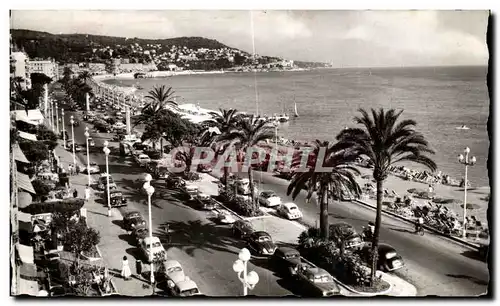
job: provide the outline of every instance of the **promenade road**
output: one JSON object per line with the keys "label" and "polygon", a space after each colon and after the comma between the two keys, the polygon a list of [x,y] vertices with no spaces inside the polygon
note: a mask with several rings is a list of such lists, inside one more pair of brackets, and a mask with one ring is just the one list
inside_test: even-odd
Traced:
{"label": "promenade road", "polygon": [[[165,189],[163,179],[152,183],[156,190],[152,202],[152,213],[153,235],[157,236],[162,240],[169,257],[178,260],[184,268],[187,275],[195,281],[203,293],[210,296],[237,296],[242,293],[242,285],[232,267],[233,263],[237,258],[239,250],[244,246],[242,242],[232,238],[229,226],[217,226],[207,218],[209,214],[194,209],[185,204],[186,200],[180,195]],[[91,133],[96,145],[94,152],[90,152],[91,161],[96,162],[105,172],[105,157],[102,149],[104,141],[108,139],[112,151],[109,157],[110,172],[118,187],[128,199],[128,206],[120,209],[122,214],[130,210],[138,210],[147,220],[148,214],[147,196],[143,194],[141,190],[144,179],[145,171],[136,165],[130,157],[119,157],[118,143],[109,141],[112,135]],[[256,287],[249,293],[258,296],[283,296],[293,294],[278,282],[279,278],[274,273],[259,265],[254,265],[252,260],[248,267],[249,271],[253,270],[258,273],[260,280]],[[80,126],[75,128],[75,142],[82,145],[85,150],[85,142],[84,131],[86,123],[82,122]],[[161,227],[166,223],[170,224],[172,242],[168,245],[165,241],[165,234]],[[72,113],[68,111],[65,119],[69,136],[71,137],[71,127],[69,123],[69,117]],[[137,250],[131,245],[127,252],[132,256],[139,257]],[[82,162],[86,164],[86,156],[83,149],[79,155]],[[105,204],[101,199],[96,201]],[[121,239],[128,239],[125,235]]]}

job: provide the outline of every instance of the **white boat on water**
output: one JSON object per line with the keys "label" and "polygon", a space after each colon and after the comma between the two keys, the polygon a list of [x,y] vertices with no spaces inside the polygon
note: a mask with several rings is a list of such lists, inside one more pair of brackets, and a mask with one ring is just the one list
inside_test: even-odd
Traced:
{"label": "white boat on water", "polygon": [[294,112],[294,117],[299,117],[299,115],[297,109],[297,105],[298,104],[294,103],[294,110],[295,114]]}
{"label": "white boat on water", "polygon": [[460,126],[462,127],[457,127],[454,129],[461,130],[469,130],[470,128],[465,125]]}

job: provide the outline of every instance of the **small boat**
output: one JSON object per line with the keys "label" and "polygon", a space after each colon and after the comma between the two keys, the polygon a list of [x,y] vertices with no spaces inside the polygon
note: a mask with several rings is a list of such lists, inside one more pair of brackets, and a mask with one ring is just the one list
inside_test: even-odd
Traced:
{"label": "small boat", "polygon": [[457,127],[454,129],[461,130],[469,130],[470,128],[465,125],[460,126],[462,127]]}
{"label": "small boat", "polygon": [[294,110],[295,114],[294,112],[294,117],[299,117],[297,109],[297,106],[295,102],[294,105]]}

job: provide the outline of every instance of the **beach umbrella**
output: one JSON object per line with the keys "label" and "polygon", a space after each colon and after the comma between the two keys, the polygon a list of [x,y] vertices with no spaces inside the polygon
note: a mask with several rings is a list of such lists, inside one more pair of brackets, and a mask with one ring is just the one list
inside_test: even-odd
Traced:
{"label": "beach umbrella", "polygon": [[[477,204],[475,204],[467,203],[467,205],[466,209],[471,210],[480,208],[481,207]],[[462,209],[464,206],[464,204],[461,204]]]}

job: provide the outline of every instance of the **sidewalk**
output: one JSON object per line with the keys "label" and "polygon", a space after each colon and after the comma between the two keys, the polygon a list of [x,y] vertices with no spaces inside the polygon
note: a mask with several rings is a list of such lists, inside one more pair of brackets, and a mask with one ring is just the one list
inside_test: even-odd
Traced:
{"label": "sidewalk", "polygon": [[[135,257],[131,254],[135,254],[135,247],[128,242],[128,233],[121,228],[122,215],[116,208],[112,209],[112,217],[108,217],[106,206],[95,202],[96,196],[96,191],[92,190],[90,202],[85,203],[84,207],[87,211],[86,214],[88,225],[99,231],[101,238],[98,248],[104,261],[110,272],[114,277],[112,281],[119,294],[126,296],[146,296],[152,294],[152,288],[149,284],[149,280],[136,276]],[[79,174],[70,177],[71,188],[75,188],[78,192],[79,196],[83,197],[85,193],[85,187],[87,183],[87,175],[83,174]],[[131,280],[127,281],[120,277],[122,257],[127,255],[130,268],[133,275]],[[63,166],[73,162],[72,154],[60,146],[55,149],[57,155],[60,156]],[[143,275],[147,275],[149,270],[149,265],[143,265]],[[77,157],[77,163],[81,164]]]}

